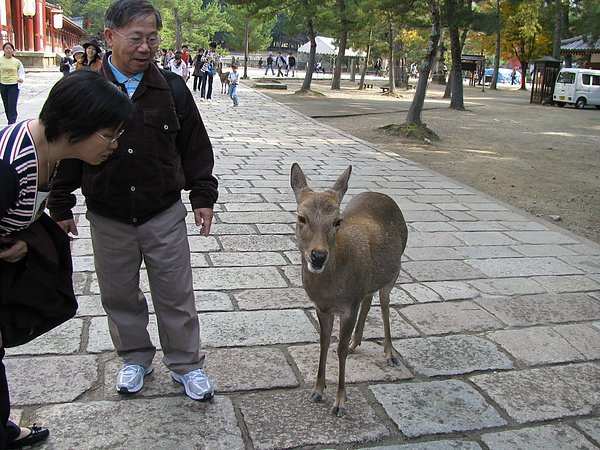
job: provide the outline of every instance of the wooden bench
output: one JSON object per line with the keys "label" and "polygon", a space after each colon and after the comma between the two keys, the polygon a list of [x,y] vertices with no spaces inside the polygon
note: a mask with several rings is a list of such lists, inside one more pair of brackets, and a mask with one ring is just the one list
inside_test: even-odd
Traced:
{"label": "wooden bench", "polygon": [[[363,88],[368,88],[372,89],[374,86],[373,82],[371,81],[364,81],[363,86],[365,87]],[[360,83],[356,83],[359,85],[360,87]]]}
{"label": "wooden bench", "polygon": [[389,86],[380,86],[380,88],[382,91],[382,93],[385,93],[389,91]]}

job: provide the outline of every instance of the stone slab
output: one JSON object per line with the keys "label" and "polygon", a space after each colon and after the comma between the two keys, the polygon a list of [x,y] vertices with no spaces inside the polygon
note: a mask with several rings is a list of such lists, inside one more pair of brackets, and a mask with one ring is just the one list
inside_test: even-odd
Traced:
{"label": "stone slab", "polygon": [[559,293],[570,292],[575,292],[596,291],[600,290],[600,283],[587,276],[579,275],[572,275],[570,276],[560,276],[538,277],[534,277],[531,279],[544,287],[549,292]]}
{"label": "stone slab", "polygon": [[525,278],[502,278],[498,279],[490,279],[472,280],[468,282],[473,287],[484,294],[504,296],[525,295],[544,293],[545,289],[531,279]]}
{"label": "stone slab", "polygon": [[289,212],[283,211],[279,211],[277,212],[223,212],[217,213],[218,218],[224,223],[238,224],[273,223],[295,223],[295,216]]}
{"label": "stone slab", "polygon": [[484,443],[492,450],[506,450],[536,448],[547,450],[588,449],[592,450],[595,446],[580,433],[574,429],[566,425],[549,425],[532,428],[524,428],[522,429],[483,434],[481,438]]}
{"label": "stone slab", "polygon": [[11,403],[20,406],[71,402],[90,389],[98,382],[98,357],[89,355],[63,355],[61,356],[51,356],[24,358],[6,358],[4,362],[6,367],[7,377],[10,381],[10,387]]}
{"label": "stone slab", "polygon": [[220,240],[223,246],[223,251],[230,252],[251,252],[262,251],[260,252],[270,251],[275,252],[291,250],[297,250],[297,246],[290,236],[266,235],[230,235],[226,236],[222,236]]}
{"label": "stone slab", "polygon": [[580,274],[581,270],[556,258],[548,257],[530,258],[524,257],[522,258],[506,258],[484,259],[472,259],[466,260],[467,264],[488,276],[494,278],[539,276],[562,275]]}
{"label": "stone slab", "polygon": [[7,350],[7,355],[32,355],[55,354],[73,354],[80,350],[84,321],[80,319],[71,319],[54,329],[26,344],[8,349]]}
{"label": "stone slab", "polygon": [[577,426],[587,435],[593,439],[598,443],[600,443],[600,418],[591,418],[589,419],[583,419],[576,422]]}
{"label": "stone slab", "polygon": [[238,267],[261,266],[279,266],[288,264],[283,256],[276,252],[221,252],[219,253],[209,253],[209,257],[215,267]]}
{"label": "stone slab", "polygon": [[478,291],[472,287],[467,282],[455,281],[442,281],[440,282],[428,282],[423,284],[437,293],[444,301],[448,301],[470,299],[476,298],[480,295]]}
{"label": "stone slab", "polygon": [[256,289],[243,291],[235,295],[238,305],[241,310],[278,309],[303,308],[311,308],[313,305],[303,288],[285,288],[283,289]]}
{"label": "stone slab", "polygon": [[200,332],[202,344],[207,347],[227,347],[265,345],[312,342],[318,341],[318,333],[304,312],[300,310],[268,310],[264,311],[225,312],[207,313],[200,315]]}
{"label": "stone slab", "polygon": [[[552,327],[529,327],[531,328],[504,330],[498,331],[488,334],[488,337],[498,344],[515,358],[527,366],[536,365],[569,362],[574,362],[584,360],[585,356],[580,352],[566,339]],[[600,345],[600,333],[596,333],[598,336],[597,341]]]}
{"label": "stone slab", "polygon": [[401,310],[401,314],[414,326],[420,331],[427,335],[433,335],[466,332],[475,332],[502,328],[502,324],[489,313],[472,301],[459,301],[455,302],[421,304],[415,305],[409,305]]}
{"label": "stone slab", "polygon": [[476,302],[506,324],[512,326],[524,326],[539,325],[566,322],[596,320],[600,318],[600,301],[594,299],[586,294],[545,294],[505,298],[494,298],[488,297],[477,299]]}
{"label": "stone slab", "polygon": [[[472,441],[450,440],[438,440],[434,441],[428,440],[427,442],[419,443],[390,445],[371,447],[368,449],[385,450],[480,450],[483,448],[477,443]],[[367,448],[363,448],[359,450],[367,450]]]}
{"label": "stone slab", "polygon": [[363,444],[384,439],[390,435],[390,431],[382,422],[358,388],[347,387],[347,414],[340,418],[329,413],[332,403],[331,393],[320,403],[309,402],[309,390],[278,391],[245,395],[240,397],[238,402],[255,449],[259,450],[326,445],[338,445]]}
{"label": "stone slab", "polygon": [[515,420],[520,423],[551,420],[561,418],[591,414],[600,406],[600,365],[596,362],[554,367],[544,367],[521,371],[471,376],[470,381],[477,385]]}
{"label": "stone slab", "polygon": [[469,265],[462,261],[453,261],[411,261],[404,263],[402,267],[405,272],[412,276],[415,280],[424,282],[429,281],[462,280],[481,278],[485,277],[484,273],[477,268]]}
{"label": "stone slab", "polygon": [[214,402],[196,402],[184,396],[174,398],[157,398],[153,399],[129,398],[118,401],[105,401],[70,403],[41,408],[35,412],[33,419],[52,430],[47,446],[51,448],[96,449],[101,448],[124,449],[164,449],[183,448],[232,450],[245,448],[237,422],[231,400],[224,396],[216,396]]}
{"label": "stone slab", "polygon": [[401,355],[404,361],[415,371],[422,375],[430,377],[463,374],[478,371],[512,369],[513,365],[507,356],[498,351],[497,347],[488,341],[480,337],[467,335],[408,339],[399,340],[394,342],[395,347]]}
{"label": "stone slab", "polygon": [[218,268],[208,268],[197,271],[193,271],[193,281],[195,289],[208,290],[228,290],[258,288],[265,288],[284,287],[288,285],[275,267],[220,267]]}
{"label": "stone slab", "polygon": [[463,432],[507,425],[506,422],[490,404],[476,390],[466,383],[458,380],[447,380],[430,382],[395,384],[382,384],[369,387],[376,398],[399,428],[403,435],[409,438],[437,434]]}
{"label": "stone slab", "polygon": [[[373,342],[363,342],[356,350],[348,355],[346,362],[346,383],[355,383],[373,381],[393,381],[413,378],[412,375],[405,366],[401,364],[395,367],[388,366],[384,355],[383,346]],[[315,382],[318,366],[320,348],[318,344],[310,344],[288,347],[289,352],[293,359],[305,383],[311,385]],[[333,343],[330,347],[328,354],[326,377],[330,392],[334,392],[337,385],[339,371],[338,369],[337,344]]]}

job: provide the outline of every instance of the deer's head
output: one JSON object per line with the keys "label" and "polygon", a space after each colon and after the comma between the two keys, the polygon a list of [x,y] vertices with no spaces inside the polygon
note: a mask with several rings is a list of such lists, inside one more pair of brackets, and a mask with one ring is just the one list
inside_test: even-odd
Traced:
{"label": "deer's head", "polygon": [[308,270],[313,273],[321,273],[324,269],[327,262],[334,248],[336,235],[342,223],[343,219],[340,209],[342,199],[348,188],[348,180],[352,169],[350,165],[336,182],[333,187],[322,192],[316,192],[308,187],[306,178],[298,164],[294,163],[291,169],[291,185],[295,195],[297,203],[296,235],[300,252]]}

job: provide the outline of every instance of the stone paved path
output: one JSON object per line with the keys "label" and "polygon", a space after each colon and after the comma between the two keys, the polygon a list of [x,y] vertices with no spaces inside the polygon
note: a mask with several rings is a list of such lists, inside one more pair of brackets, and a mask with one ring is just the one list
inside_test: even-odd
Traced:
{"label": "stone paved path", "polygon": [[[76,290],[81,305],[76,318],[28,345],[9,350],[6,361],[16,421],[41,423],[51,428],[52,435],[43,449],[135,448],[188,449],[372,448],[387,449],[600,449],[600,248],[404,159],[307,118],[245,87],[240,90],[240,107],[233,110],[228,99],[216,93],[215,104],[198,103],[215,147],[220,194],[212,236],[202,239],[189,215],[189,233],[203,346],[208,355],[206,369],[219,391],[213,403],[199,403],[186,398],[157,357],[155,372],[147,378],[144,390],[134,397],[120,397],[113,388],[118,367],[100,302],[84,205],[77,208],[80,237],[73,242]],[[325,402],[317,405],[307,400],[316,373],[318,342],[316,315],[301,287],[299,261],[294,238],[294,198],[288,181],[291,163],[299,162],[315,187],[328,187],[350,163],[354,167],[347,198],[366,189],[388,193],[400,204],[409,224],[409,239],[401,276],[392,294],[392,333],[403,364],[395,369],[386,366],[382,348],[382,322],[376,305],[369,315],[363,345],[348,359],[348,415],[340,419],[327,414],[335,391],[336,357],[331,351]],[[156,337],[156,320],[152,317],[149,330]],[[148,278],[142,277],[142,289],[148,293]]]}

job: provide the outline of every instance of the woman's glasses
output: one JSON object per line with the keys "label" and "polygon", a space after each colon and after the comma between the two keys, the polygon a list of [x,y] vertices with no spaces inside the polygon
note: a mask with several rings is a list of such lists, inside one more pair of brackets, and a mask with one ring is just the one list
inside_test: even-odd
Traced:
{"label": "woman's glasses", "polygon": [[94,133],[104,140],[110,145],[111,145],[116,142],[119,138],[124,132],[126,130],[122,129],[112,138],[108,138],[105,136],[97,132]]}

